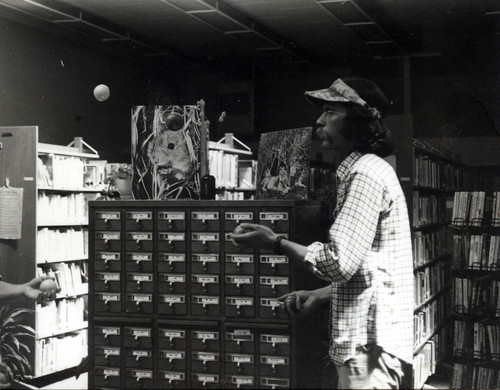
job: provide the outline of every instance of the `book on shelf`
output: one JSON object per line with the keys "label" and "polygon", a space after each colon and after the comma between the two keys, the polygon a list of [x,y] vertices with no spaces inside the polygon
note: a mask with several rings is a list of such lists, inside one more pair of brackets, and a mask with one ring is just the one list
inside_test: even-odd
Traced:
{"label": "book on shelf", "polygon": [[455,277],[453,284],[453,307],[455,311],[460,314],[473,314],[477,313],[483,315],[494,317],[500,315],[500,298],[499,293],[500,285],[500,281],[490,280],[486,278],[474,279],[463,278]]}
{"label": "book on shelf", "polygon": [[493,220],[494,223],[493,212],[494,196],[490,196],[484,191],[459,191],[454,194],[452,222],[455,225],[481,226],[490,224]]}
{"label": "book on shelf", "polygon": [[453,267],[458,270],[463,269],[467,269],[488,270],[493,271],[500,270],[500,236],[496,235],[484,234],[479,235],[475,234],[471,235],[457,234],[453,236]]}
{"label": "book on shelf", "polygon": [[257,160],[239,160],[238,173],[239,188],[256,189],[257,168]]}
{"label": "book on shelf", "polygon": [[44,163],[40,157],[37,157],[37,174],[38,186],[48,187],[52,187],[52,180],[49,172],[47,167]]}
{"label": "book on shelf", "polygon": [[215,178],[217,188],[232,189],[238,188],[255,189],[256,167],[257,162],[254,160],[240,160],[237,154],[231,154],[221,150],[209,150],[209,171]]}
{"label": "book on shelf", "polygon": [[492,222],[492,226],[500,227],[500,192],[496,191],[498,192],[494,192],[492,198],[493,198],[492,203],[491,216]]}
{"label": "book on shelf", "polygon": [[79,189],[84,188],[85,163],[81,158],[72,156],[66,156],[54,154],[48,154],[42,160],[42,165],[47,168],[43,172],[48,172],[48,176],[54,188],[63,189]]}
{"label": "book on shelf", "polygon": [[87,333],[85,329],[71,334],[63,338],[47,338],[36,340],[37,347],[36,349],[35,364],[37,372],[34,374],[37,376],[47,375],[62,370],[77,366],[87,354]]}

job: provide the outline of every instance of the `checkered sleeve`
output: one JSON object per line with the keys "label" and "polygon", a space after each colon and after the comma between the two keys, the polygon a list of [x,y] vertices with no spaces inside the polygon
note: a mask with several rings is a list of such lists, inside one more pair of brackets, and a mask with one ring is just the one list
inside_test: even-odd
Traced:
{"label": "checkered sleeve", "polygon": [[364,172],[354,172],[347,180],[346,198],[330,230],[330,241],[327,245],[316,242],[309,246],[304,260],[309,262],[314,270],[315,275],[330,282],[343,283],[348,282],[361,266],[373,244],[379,220],[379,215],[382,210],[383,198],[383,186],[376,178]]}

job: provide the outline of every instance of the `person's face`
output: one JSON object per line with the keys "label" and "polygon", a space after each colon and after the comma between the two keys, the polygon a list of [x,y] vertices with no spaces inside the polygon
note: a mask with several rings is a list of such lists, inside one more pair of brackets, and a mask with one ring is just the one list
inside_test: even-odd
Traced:
{"label": "person's face", "polygon": [[323,114],[317,119],[316,124],[317,128],[316,133],[322,142],[322,147],[325,149],[331,149],[341,151],[348,151],[352,146],[352,142],[347,139],[344,135],[346,130],[346,106],[338,103],[325,103],[323,106]]}

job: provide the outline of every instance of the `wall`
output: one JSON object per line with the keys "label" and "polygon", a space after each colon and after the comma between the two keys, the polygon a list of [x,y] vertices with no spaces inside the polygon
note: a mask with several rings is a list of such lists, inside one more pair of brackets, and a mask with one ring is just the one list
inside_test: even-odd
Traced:
{"label": "wall", "polygon": [[[71,142],[75,136],[81,136],[85,141],[98,150],[102,159],[117,162],[130,162],[130,112],[132,106],[151,103],[164,104],[195,104],[201,98],[213,102],[212,92],[213,80],[205,71],[182,76],[177,72],[163,71],[149,64],[106,53],[62,37],[32,29],[17,23],[0,18],[0,126],[39,125],[39,142],[65,145]],[[102,103],[93,97],[93,87],[102,83],[108,85],[111,92],[110,98]],[[162,64],[163,69],[168,69],[168,64]]]}

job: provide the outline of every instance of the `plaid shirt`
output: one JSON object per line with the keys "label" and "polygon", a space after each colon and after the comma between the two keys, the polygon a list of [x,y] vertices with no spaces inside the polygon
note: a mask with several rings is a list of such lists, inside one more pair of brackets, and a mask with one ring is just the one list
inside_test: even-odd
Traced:
{"label": "plaid shirt", "polygon": [[329,233],[331,241],[327,244],[316,242],[308,246],[305,261],[310,263],[312,271],[319,277],[332,283],[331,316],[331,338],[330,355],[334,363],[342,364],[353,356],[357,347],[372,343],[379,345],[387,352],[411,364],[413,353],[413,269],[410,226],[406,201],[397,177],[391,166],[377,155],[352,152],[337,169],[337,202],[334,214],[334,222]]}

